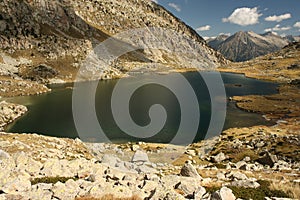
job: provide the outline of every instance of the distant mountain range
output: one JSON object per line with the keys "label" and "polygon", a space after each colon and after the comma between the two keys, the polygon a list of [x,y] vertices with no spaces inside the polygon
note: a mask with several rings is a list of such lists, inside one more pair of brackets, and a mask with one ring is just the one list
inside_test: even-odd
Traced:
{"label": "distant mountain range", "polygon": [[215,38],[211,38],[207,40],[207,44],[224,55],[224,57],[232,61],[240,62],[249,60],[253,58],[277,51],[292,42],[298,41],[300,40],[300,36],[290,36],[282,37],[275,34],[271,32],[269,32],[262,34],[258,34],[251,31],[244,32],[240,31],[231,36],[225,35],[220,35]]}

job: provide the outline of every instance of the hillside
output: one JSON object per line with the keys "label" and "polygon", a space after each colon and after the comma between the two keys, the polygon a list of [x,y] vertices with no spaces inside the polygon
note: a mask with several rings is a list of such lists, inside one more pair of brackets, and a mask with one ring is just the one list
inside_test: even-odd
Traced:
{"label": "hillside", "polygon": [[[149,0],[131,0],[124,2],[113,0],[78,1],[64,0],[26,0],[22,1],[14,0],[5,0],[0,2],[0,67],[1,79],[12,77],[27,84],[30,80],[41,83],[74,81],[77,72],[82,63],[99,43],[116,34],[137,28],[156,27],[168,29],[176,32],[183,38],[178,38],[171,36],[167,37],[158,33],[154,34],[160,40],[166,43],[171,52],[176,49],[177,54],[160,49],[151,49],[153,42],[147,40],[148,35],[138,41],[146,48],[125,54],[107,68],[97,68],[100,72],[94,79],[108,79],[123,76],[127,71],[132,70],[135,66],[150,65],[152,70],[158,70],[160,65],[165,65],[167,69],[199,67],[214,67],[227,61],[220,54],[206,46],[205,42],[195,31],[162,7]],[[123,38],[116,38],[114,43],[118,49],[127,48],[134,49],[133,44],[122,41]],[[18,95],[35,93],[26,90],[18,93]],[[95,75],[95,70],[90,72]],[[181,41],[185,37],[187,41]],[[42,87],[36,84],[37,88]]]}
{"label": "hillside", "polygon": [[246,32],[241,31],[229,37],[224,36],[222,37],[217,37],[216,39],[208,41],[208,45],[209,45],[213,48],[218,51],[222,54],[229,60],[239,62],[249,60],[256,57],[277,51],[288,44],[292,40],[296,38],[289,38],[289,39],[281,37],[270,32],[260,35],[250,31]]}

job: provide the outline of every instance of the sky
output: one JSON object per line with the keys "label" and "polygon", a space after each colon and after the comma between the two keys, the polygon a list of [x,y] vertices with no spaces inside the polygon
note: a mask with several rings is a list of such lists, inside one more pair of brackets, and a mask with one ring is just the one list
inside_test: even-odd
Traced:
{"label": "sky", "polygon": [[271,31],[282,36],[289,35],[300,36],[300,0],[151,0],[156,2],[164,7],[187,24],[194,28],[202,37],[214,37],[220,34],[226,34],[231,35],[239,31],[253,31],[260,34]]}

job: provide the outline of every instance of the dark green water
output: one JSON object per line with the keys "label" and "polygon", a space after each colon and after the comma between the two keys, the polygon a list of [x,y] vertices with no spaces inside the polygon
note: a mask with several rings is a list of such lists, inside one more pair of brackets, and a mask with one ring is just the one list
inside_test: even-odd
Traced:
{"label": "dark green water", "polygon": [[[181,112],[179,107],[179,103],[173,93],[166,88],[156,84],[146,85],[138,89],[131,98],[130,105],[130,114],[135,123],[141,126],[146,126],[149,122],[148,109],[154,104],[159,104],[163,105],[168,115],[166,123],[162,130],[156,135],[152,137],[144,139],[136,138],[128,135],[118,128],[113,118],[110,106],[112,92],[118,80],[111,80],[107,81],[100,81],[95,98],[96,104],[96,109],[98,120],[107,137],[113,142],[141,141],[160,143],[168,143],[174,136],[180,123],[180,118]],[[78,134],[75,127],[72,112],[72,88],[62,85],[51,88],[54,90],[47,94],[36,96],[9,98],[4,100],[28,106],[29,112],[12,124],[7,127],[6,131],[10,132],[27,133],[38,133],[51,136],[62,137],[77,138]],[[239,74],[222,73],[222,78],[224,82],[227,95],[229,97],[237,95],[262,94],[272,94],[277,92],[277,85],[272,83],[251,79]],[[197,72],[189,72],[184,74],[196,93],[201,111],[198,133],[194,141],[198,141],[205,137],[205,133],[209,125],[211,113],[211,101],[206,84]],[[238,109],[233,102],[227,102],[227,113],[224,128],[249,126],[261,124],[269,124],[260,115],[253,113],[248,113]],[[164,75],[168,80],[168,75]]]}

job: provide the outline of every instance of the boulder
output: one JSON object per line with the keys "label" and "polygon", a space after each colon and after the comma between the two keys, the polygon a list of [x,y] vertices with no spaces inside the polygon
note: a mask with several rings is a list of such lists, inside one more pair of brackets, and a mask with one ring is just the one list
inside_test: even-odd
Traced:
{"label": "boulder", "polygon": [[117,163],[119,163],[121,161],[118,157],[113,155],[105,154],[102,158],[101,162],[108,165],[108,166],[112,167],[116,167]]}
{"label": "boulder", "polygon": [[80,189],[79,186],[74,180],[70,179],[64,184],[60,182],[55,183],[52,189],[53,195],[55,197],[59,199],[75,199],[75,198],[78,193]]}
{"label": "boulder", "polygon": [[142,166],[138,166],[135,170],[140,174],[142,173],[143,174],[156,173],[157,171],[157,170],[151,167],[149,167],[145,165],[140,165]]}
{"label": "boulder", "polygon": [[271,154],[267,152],[263,157],[257,159],[257,162],[263,165],[267,165],[271,167],[275,166],[274,165],[278,160],[276,155],[271,155]]}
{"label": "boulder", "polygon": [[194,199],[197,200],[202,200],[204,196],[206,193],[206,189],[204,187],[200,186],[198,190],[198,192],[197,190],[194,196]]}
{"label": "boulder", "polygon": [[219,163],[227,159],[224,153],[222,152],[216,155],[217,156],[212,156],[211,159],[212,162]]}
{"label": "boulder", "polygon": [[150,162],[148,157],[147,153],[144,152],[140,150],[137,150],[133,156],[131,160],[131,162]]}
{"label": "boulder", "polygon": [[221,189],[213,193],[211,197],[211,200],[235,200],[236,198],[232,192],[232,190],[226,187],[222,187]]}
{"label": "boulder", "polygon": [[225,174],[221,172],[220,172],[218,173],[217,174],[217,179],[222,181],[226,180]]}
{"label": "boulder", "polygon": [[244,161],[240,161],[235,164],[235,165],[237,169],[245,170],[249,170],[251,168],[248,167],[246,162]]}
{"label": "boulder", "polygon": [[249,180],[237,180],[232,182],[229,184],[232,186],[240,187],[251,188],[256,188],[260,187],[260,184],[255,181]]}
{"label": "boulder", "polygon": [[0,160],[7,159],[10,157],[8,153],[0,149]]}
{"label": "boulder", "polygon": [[190,199],[191,198],[195,198],[195,194],[198,193],[198,196],[202,196],[201,197],[205,194],[206,190],[198,184],[191,184],[191,182],[183,181],[185,182],[179,182],[179,183],[175,185],[175,189],[178,189],[183,192],[185,197]]}
{"label": "boulder", "polygon": [[248,178],[246,175],[240,172],[232,172],[228,174],[227,173],[227,177],[231,179],[232,180],[247,180]]}
{"label": "boulder", "polygon": [[199,179],[203,178],[199,175],[197,171],[190,162],[186,162],[182,168],[180,172],[180,175],[183,176],[197,178],[201,178]]}
{"label": "boulder", "polygon": [[20,177],[11,181],[4,185],[4,186],[1,190],[6,193],[9,194],[14,194],[16,192],[22,192],[29,191],[31,188],[31,182],[27,179]]}

